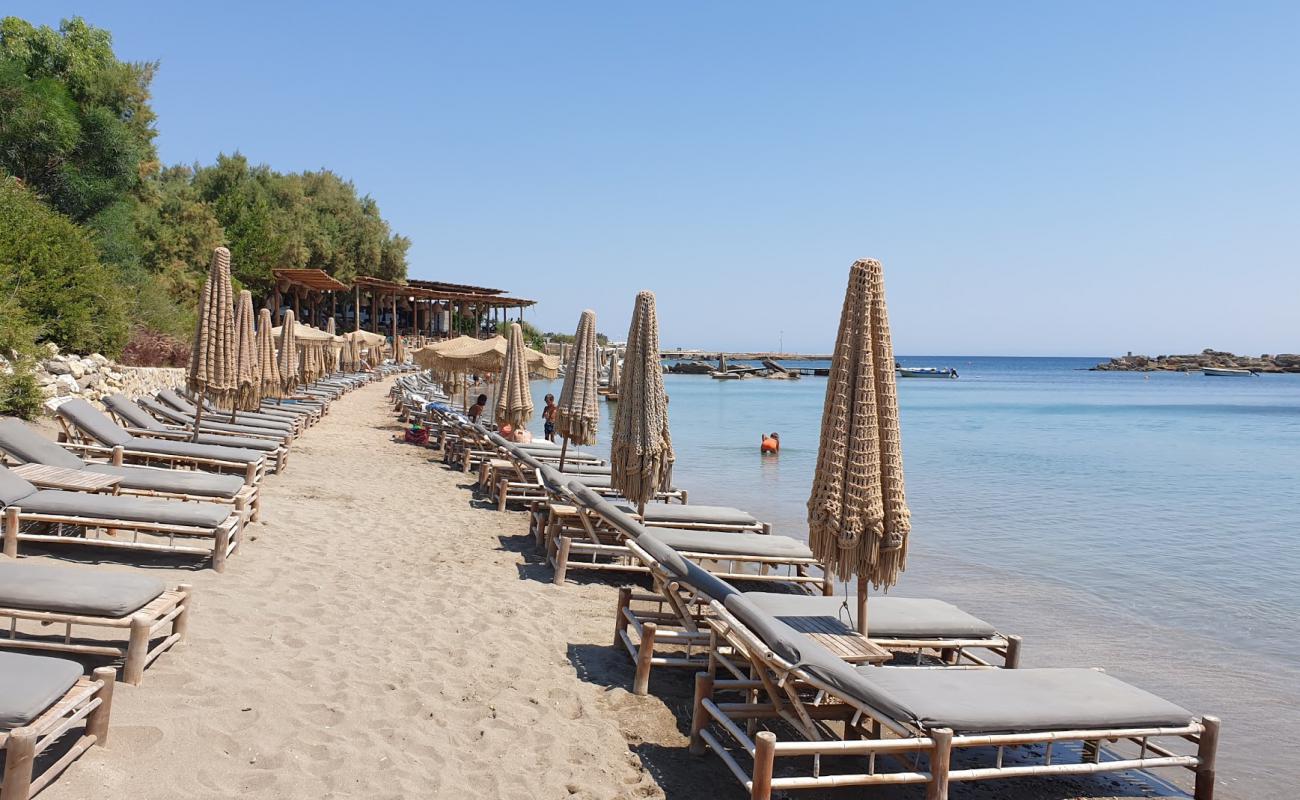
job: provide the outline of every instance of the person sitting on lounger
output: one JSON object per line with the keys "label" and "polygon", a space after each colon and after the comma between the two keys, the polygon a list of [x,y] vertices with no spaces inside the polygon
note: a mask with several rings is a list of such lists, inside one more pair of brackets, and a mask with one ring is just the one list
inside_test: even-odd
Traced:
{"label": "person sitting on lounger", "polygon": [[469,409],[468,414],[471,421],[476,422],[485,410],[487,399],[487,394],[480,394],[477,398],[474,405]]}
{"label": "person sitting on lounger", "polygon": [[774,454],[779,453],[780,446],[779,433],[773,432],[768,435],[761,437],[760,453],[765,454],[771,453]]}

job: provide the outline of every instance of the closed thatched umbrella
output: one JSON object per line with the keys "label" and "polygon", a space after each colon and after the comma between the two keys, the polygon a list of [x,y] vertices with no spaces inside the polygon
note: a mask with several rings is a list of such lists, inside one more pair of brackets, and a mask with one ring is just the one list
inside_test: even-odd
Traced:
{"label": "closed thatched umbrella", "polygon": [[261,399],[260,387],[257,378],[258,369],[252,292],[245,290],[240,292],[235,315],[236,343],[235,369],[236,373],[236,398],[232,406],[232,422],[237,410],[254,411],[259,407]]}
{"label": "closed thatched umbrella", "polygon": [[256,339],[257,382],[260,396],[282,398],[283,393],[275,350],[271,313],[269,309],[264,308],[259,311]]}
{"label": "closed thatched umbrella", "polygon": [[611,444],[611,486],[644,512],[644,506],[656,492],[670,487],[674,454],[669,429],[668,402],[663,383],[654,295],[651,291],[640,291],[637,296],[627,341]]}
{"label": "closed thatched umbrella", "polygon": [[609,352],[608,383],[608,391],[616,396],[618,395],[620,388],[622,379],[621,372],[621,366],[618,352],[616,348],[611,348]]}
{"label": "closed thatched umbrella", "polygon": [[[338,371],[340,363],[340,349],[336,344],[328,347],[325,354],[326,358],[325,368],[327,372],[333,372]],[[334,317],[332,316],[327,320],[326,331],[331,337],[336,336],[336,325]]]}
{"label": "closed thatched umbrella", "polygon": [[394,362],[399,365],[403,364],[406,359],[406,353],[404,341],[400,335],[394,337],[394,343],[393,347],[394,353]]}
{"label": "closed thatched umbrella", "polygon": [[278,351],[278,364],[283,396],[289,396],[293,394],[298,382],[298,356],[294,314],[292,310],[285,311]]}
{"label": "closed thatched umbrella", "polygon": [[563,439],[559,469],[563,469],[568,445],[571,441],[580,446],[592,445],[596,439],[599,418],[598,403],[598,365],[595,312],[591,310],[583,310],[575,334],[575,341],[570,351],[570,358],[566,366],[565,377],[555,417],[555,429]]}
{"label": "closed thatched umbrella", "polygon": [[234,322],[229,250],[224,247],[214,248],[209,272],[201,293],[199,312],[187,381],[187,386],[199,399],[193,437],[197,441],[204,406],[203,399],[207,398],[219,408],[232,408],[237,388],[235,364],[236,339]]}
{"label": "closed thatched umbrella", "polygon": [[818,458],[808,509],[810,547],[831,573],[846,578],[852,575],[858,579],[858,628],[866,633],[866,587],[891,588],[905,568],[910,516],[905,497],[895,370],[880,262],[860,259],[851,268],[825,399]]}
{"label": "closed thatched umbrella", "polygon": [[509,424],[515,428],[523,427],[531,419],[534,409],[529,381],[528,357],[521,326],[517,323],[511,323],[510,328],[504,366],[501,373],[501,385],[496,404],[494,417],[498,425]]}

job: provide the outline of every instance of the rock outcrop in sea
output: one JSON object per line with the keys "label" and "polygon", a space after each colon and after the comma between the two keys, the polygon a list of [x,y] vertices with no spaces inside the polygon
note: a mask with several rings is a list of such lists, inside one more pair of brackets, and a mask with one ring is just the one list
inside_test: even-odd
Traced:
{"label": "rock outcrop in sea", "polygon": [[1241,355],[1210,349],[1206,349],[1199,354],[1150,356],[1129,354],[1091,368],[1100,371],[1195,371],[1207,367],[1246,369],[1262,373],[1300,373],[1300,354],[1261,355],[1257,357]]}

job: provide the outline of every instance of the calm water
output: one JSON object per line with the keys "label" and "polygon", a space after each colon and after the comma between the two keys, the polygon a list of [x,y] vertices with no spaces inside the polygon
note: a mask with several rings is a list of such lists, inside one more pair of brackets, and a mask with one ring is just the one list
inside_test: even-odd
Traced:
{"label": "calm water", "polygon": [[[1224,717],[1224,760],[1219,767],[1229,798],[1291,797],[1297,773],[1296,746],[1274,741],[1268,730],[1300,725],[1300,477],[1300,375],[1210,379],[1199,374],[1094,373],[1083,370],[1102,359],[899,357],[906,366],[956,367],[960,380],[900,380],[905,465],[913,528],[909,568],[895,592],[946,598],[1026,638],[1026,666],[1098,665],[1202,712]],[[692,503],[735,505],[773,522],[774,532],[803,538],[826,379],[717,381],[704,376],[667,376],[671,422],[677,454],[676,483],[690,490]],[[759,434],[773,429],[782,435],[779,457],[759,456]],[[536,383],[537,401],[549,390],[559,395],[559,383]],[[1246,736],[1257,736],[1267,744],[1247,747]],[[608,446],[608,419],[602,424],[603,448]]]}

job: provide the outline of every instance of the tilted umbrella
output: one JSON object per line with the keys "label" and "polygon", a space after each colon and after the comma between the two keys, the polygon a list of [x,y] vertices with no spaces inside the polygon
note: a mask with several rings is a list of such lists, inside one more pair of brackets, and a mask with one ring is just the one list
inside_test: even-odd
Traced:
{"label": "tilted umbrella", "polygon": [[599,420],[598,399],[599,370],[598,366],[595,313],[591,310],[584,310],[580,317],[569,359],[566,365],[565,376],[555,417],[555,430],[563,439],[559,468],[563,470],[568,445],[571,441],[580,446],[595,444]]}
{"label": "tilted umbrella", "polygon": [[532,417],[534,408],[529,381],[527,349],[523,341],[522,327],[517,323],[511,323],[505,361],[501,374],[501,385],[495,409],[495,420],[498,425],[508,424],[515,428],[523,427]]}
{"label": "tilted umbrella", "polygon": [[217,407],[225,409],[233,406],[237,389],[235,363],[236,336],[234,322],[229,250],[223,246],[214,249],[207,278],[202,289],[198,318],[187,381],[187,387],[199,398],[194,428],[193,439],[197,442],[205,397]]}
{"label": "tilted umbrella", "polygon": [[275,351],[273,329],[270,309],[263,308],[259,312],[256,336],[257,379],[260,396],[282,398],[283,393]]}
{"label": "tilted umbrella", "polygon": [[278,365],[281,382],[282,397],[292,395],[298,383],[298,356],[294,314],[292,310],[287,310],[285,314],[278,346]]}
{"label": "tilted umbrella", "polygon": [[905,567],[910,519],[905,497],[895,369],[887,313],[881,263],[874,260],[858,260],[851,269],[825,396],[818,456],[808,508],[809,545],[830,573],[846,578],[853,575],[858,581],[858,628],[865,634],[867,586],[892,587]]}
{"label": "tilted umbrella", "polygon": [[658,491],[670,488],[674,454],[669,429],[668,402],[663,383],[654,295],[651,291],[640,291],[637,296],[626,345],[611,444],[611,486],[636,505],[643,515],[645,505]]}
{"label": "tilted umbrella", "polygon": [[232,406],[231,420],[234,420],[236,410],[255,411],[260,406],[261,392],[257,377],[257,356],[252,295],[250,291],[245,290],[240,292],[235,315],[236,345],[235,369],[236,375],[236,399]]}

